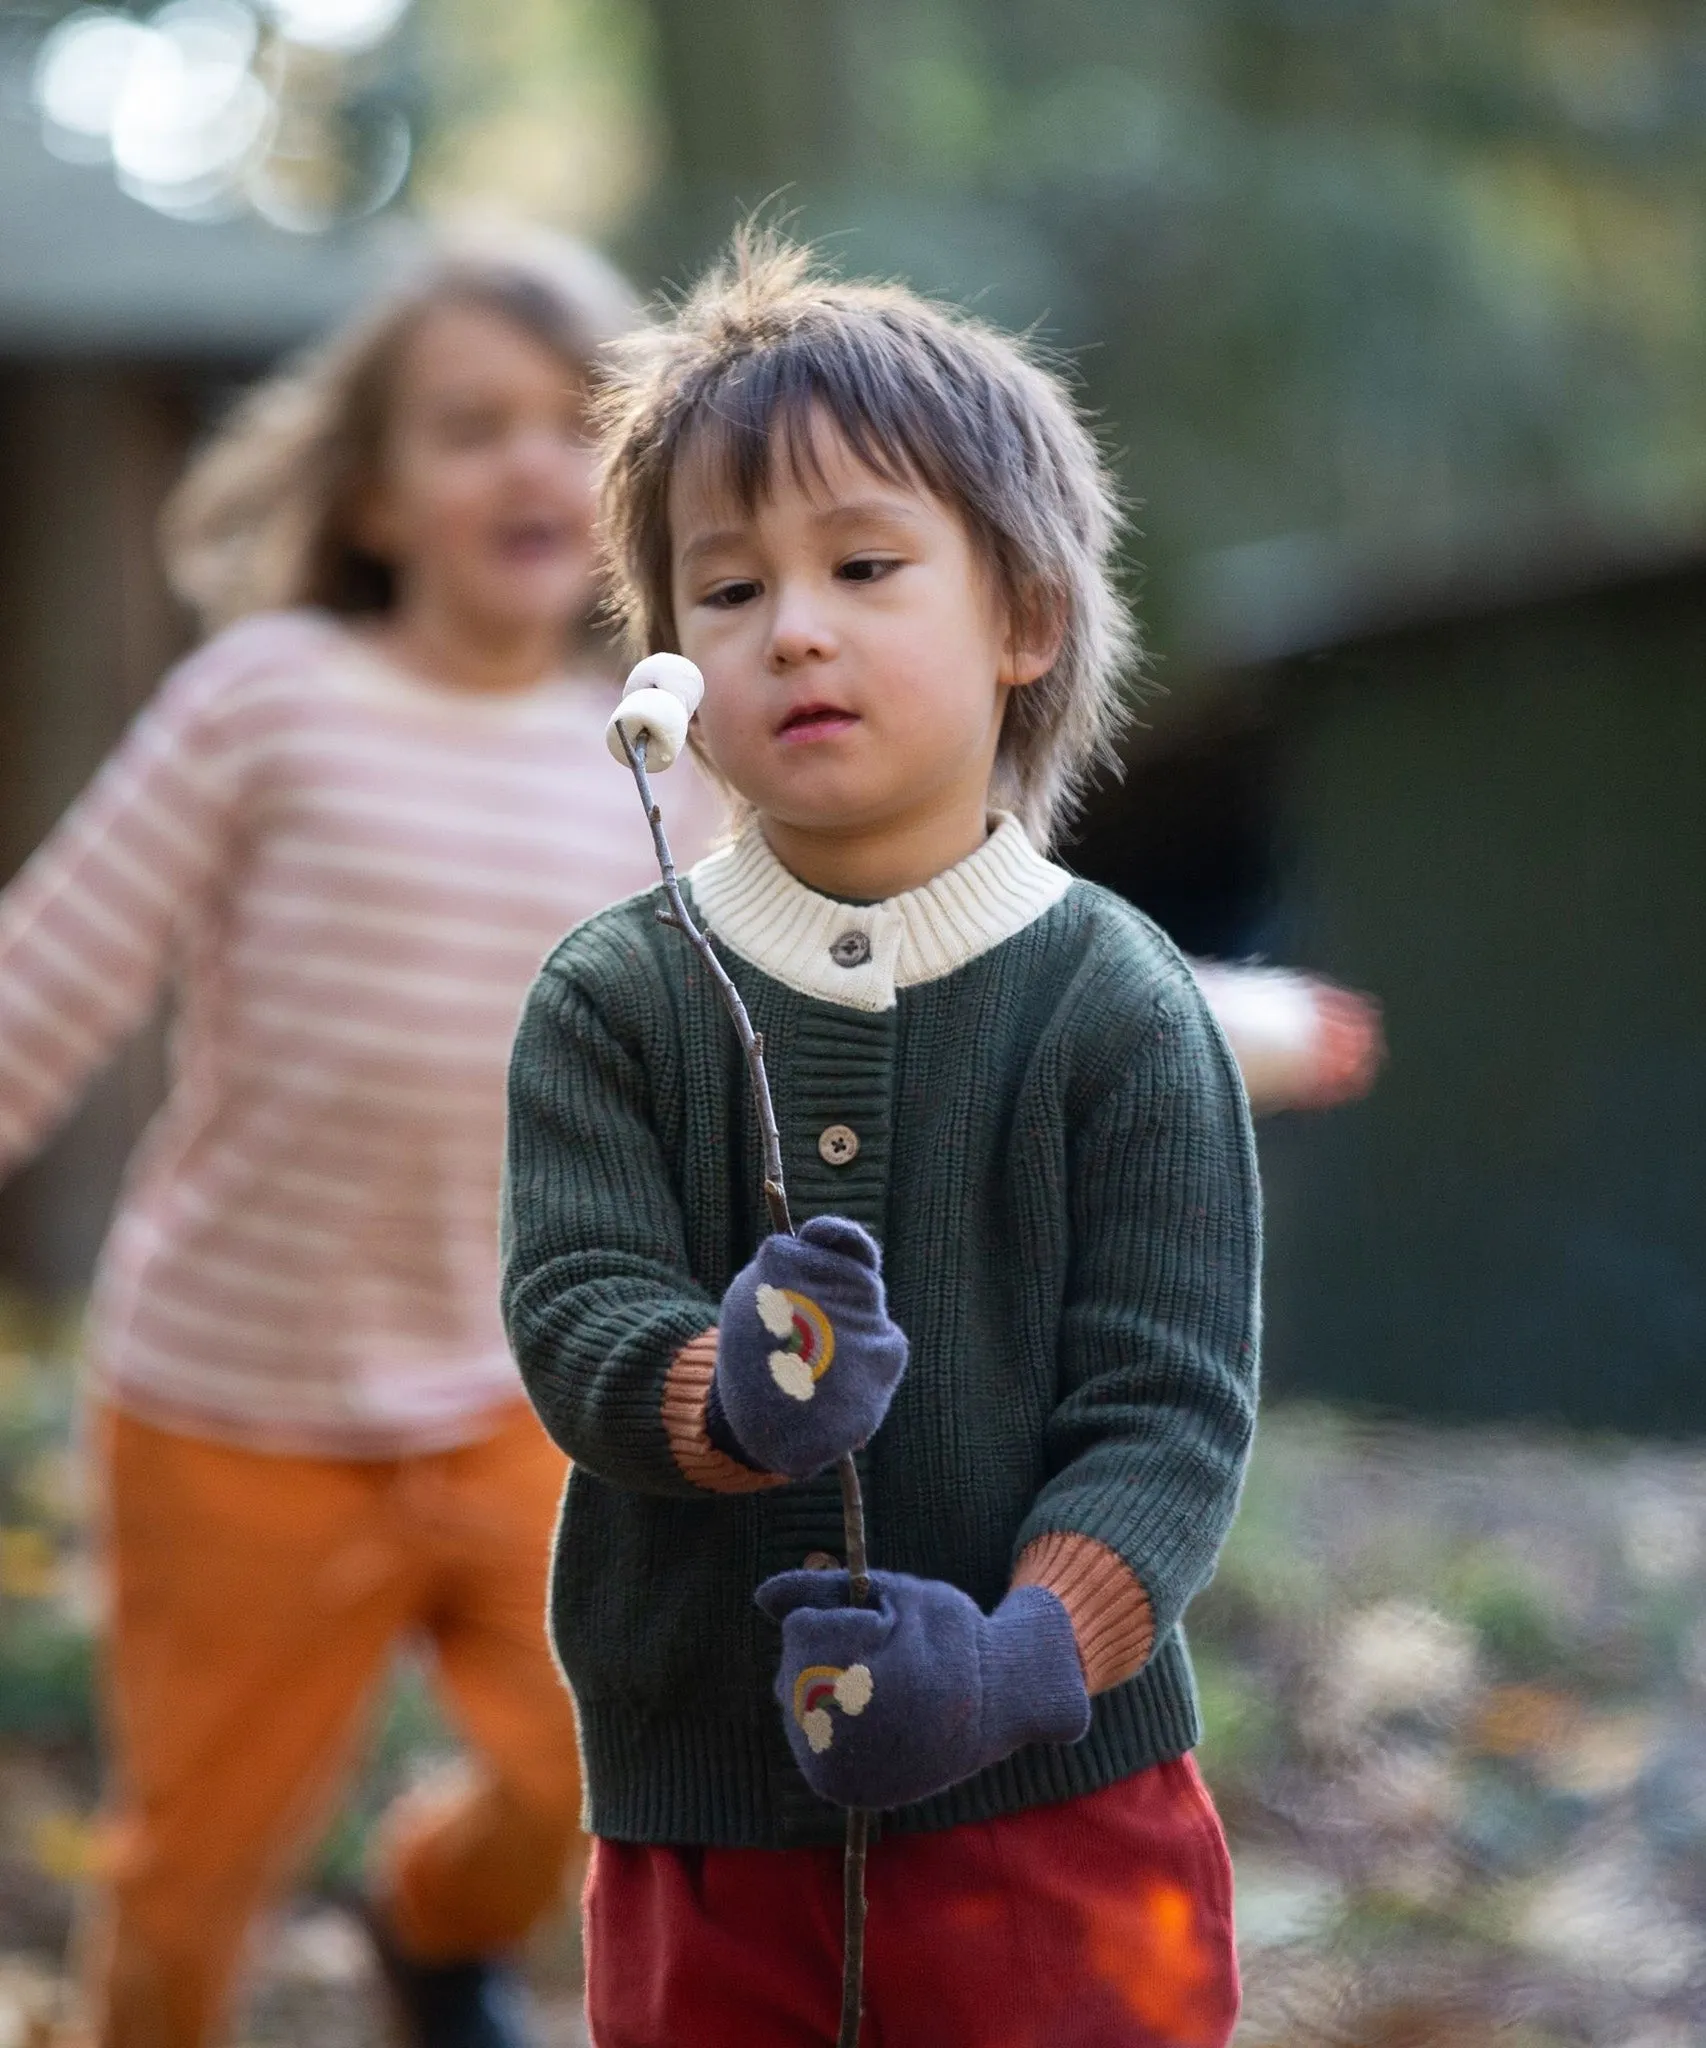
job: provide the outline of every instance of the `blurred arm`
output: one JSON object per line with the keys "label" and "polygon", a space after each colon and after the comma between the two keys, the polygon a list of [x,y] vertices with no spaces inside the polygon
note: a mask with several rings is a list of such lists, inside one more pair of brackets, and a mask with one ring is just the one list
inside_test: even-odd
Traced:
{"label": "blurred arm", "polygon": [[1287,970],[1192,962],[1195,977],[1238,1062],[1254,1116],[1290,1109],[1320,1109],[1357,1099],[1370,1090],[1386,1053],[1379,1004],[1372,998],[1310,975]]}
{"label": "blurred arm", "polygon": [[179,932],[221,873],[230,833],[233,773],[230,720],[223,710],[227,667],[216,644],[180,667],[0,899],[0,1180],[37,1149],[75,1102],[87,1080],[153,1011]]}

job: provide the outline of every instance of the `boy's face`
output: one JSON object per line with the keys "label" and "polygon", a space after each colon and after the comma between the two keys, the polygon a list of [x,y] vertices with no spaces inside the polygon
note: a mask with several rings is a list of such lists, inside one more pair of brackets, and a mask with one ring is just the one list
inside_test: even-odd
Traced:
{"label": "boy's face", "polygon": [[939,834],[948,820],[961,820],[970,843],[947,850],[939,865],[949,865],[982,840],[988,791],[1008,688],[1042,674],[1051,657],[1013,648],[1004,608],[958,514],[919,486],[888,482],[860,463],[833,427],[818,417],[811,432],[820,477],[802,482],[779,460],[768,497],[749,514],[718,484],[708,463],[684,463],[671,492],[672,591],[680,648],[705,674],[700,733],[717,771],[757,809],[778,852],[790,860],[790,842]]}

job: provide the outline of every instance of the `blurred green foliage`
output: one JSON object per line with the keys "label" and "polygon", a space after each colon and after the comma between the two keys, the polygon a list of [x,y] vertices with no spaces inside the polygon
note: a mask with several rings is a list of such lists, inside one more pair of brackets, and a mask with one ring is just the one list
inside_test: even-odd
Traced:
{"label": "blurred green foliage", "polygon": [[395,1796],[454,1757],[457,1742],[418,1662],[410,1659],[399,1666],[388,1689],[361,1773],[346,1795],[319,1848],[313,1866],[313,1880],[321,1888],[348,1896],[361,1891],[373,1829]]}
{"label": "blurred green foliage", "polygon": [[15,1297],[0,1295],[0,1740],[80,1747],[93,1739],[92,1636],[95,1616],[82,1554],[82,1504],[69,1446],[73,1404],[70,1354],[74,1330],[70,1318],[28,1308]]}
{"label": "blurred green foliage", "polygon": [[1691,523],[1706,481],[1706,13],[1671,0],[917,0],[582,0],[554,11],[530,0],[426,0],[427,41],[508,54],[479,72],[484,109],[447,90],[427,162],[499,165],[469,140],[511,94],[537,106],[545,80],[572,72],[596,84],[605,127],[641,137],[622,219],[564,171],[555,211],[609,230],[646,283],[692,274],[744,209],[773,196],[854,271],[899,272],[1070,350],[1142,510],[1149,610],[1164,642],[1182,643],[1220,611],[1262,601],[1265,577],[1314,574],[1307,549],[1270,559],[1227,552],[1302,533],[1380,567],[1432,569],[1534,533],[1642,535]]}

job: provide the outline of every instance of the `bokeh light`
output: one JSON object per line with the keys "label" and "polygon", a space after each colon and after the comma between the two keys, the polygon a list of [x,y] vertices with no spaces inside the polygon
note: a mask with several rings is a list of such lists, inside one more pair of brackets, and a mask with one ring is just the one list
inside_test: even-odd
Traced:
{"label": "bokeh light", "polygon": [[[143,21],[110,8],[82,8],[50,31],[38,51],[31,83],[45,142],[57,155],[79,163],[109,162],[121,189],[157,210],[185,219],[216,219],[247,210],[294,231],[315,231],[390,201],[407,172],[413,142],[406,120],[393,109],[378,109],[361,125],[327,119],[327,89],[345,60],[373,48],[396,28],[410,0],[269,0],[264,17],[240,0],[169,0]],[[291,82],[305,63],[313,80],[313,113],[307,121],[292,118]],[[285,133],[280,164],[268,159]],[[267,61],[268,44],[282,61]]]}
{"label": "bokeh light", "polygon": [[101,160],[109,155],[111,130],[117,106],[151,32],[130,18],[101,8],[74,12],[44,40],[35,65],[32,94],[43,118],[45,140],[58,153],[79,160]]}
{"label": "bokeh light", "polygon": [[281,34],[290,41],[311,48],[350,53],[374,47],[393,31],[406,10],[410,0],[270,0],[270,12]]}
{"label": "bokeh light", "polygon": [[153,17],[115,105],[111,133],[112,159],[122,187],[164,211],[195,214],[236,205],[236,176],[263,138],[273,112],[270,95],[248,68],[259,36],[253,15],[231,0],[172,0]]}

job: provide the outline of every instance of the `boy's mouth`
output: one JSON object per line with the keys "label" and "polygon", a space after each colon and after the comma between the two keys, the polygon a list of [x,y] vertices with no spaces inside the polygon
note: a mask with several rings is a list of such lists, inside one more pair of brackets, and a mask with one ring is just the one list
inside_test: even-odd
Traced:
{"label": "boy's mouth", "polygon": [[821,702],[808,702],[792,708],[776,728],[777,737],[789,742],[802,742],[832,736],[851,729],[858,721],[857,715],[839,706]]}

